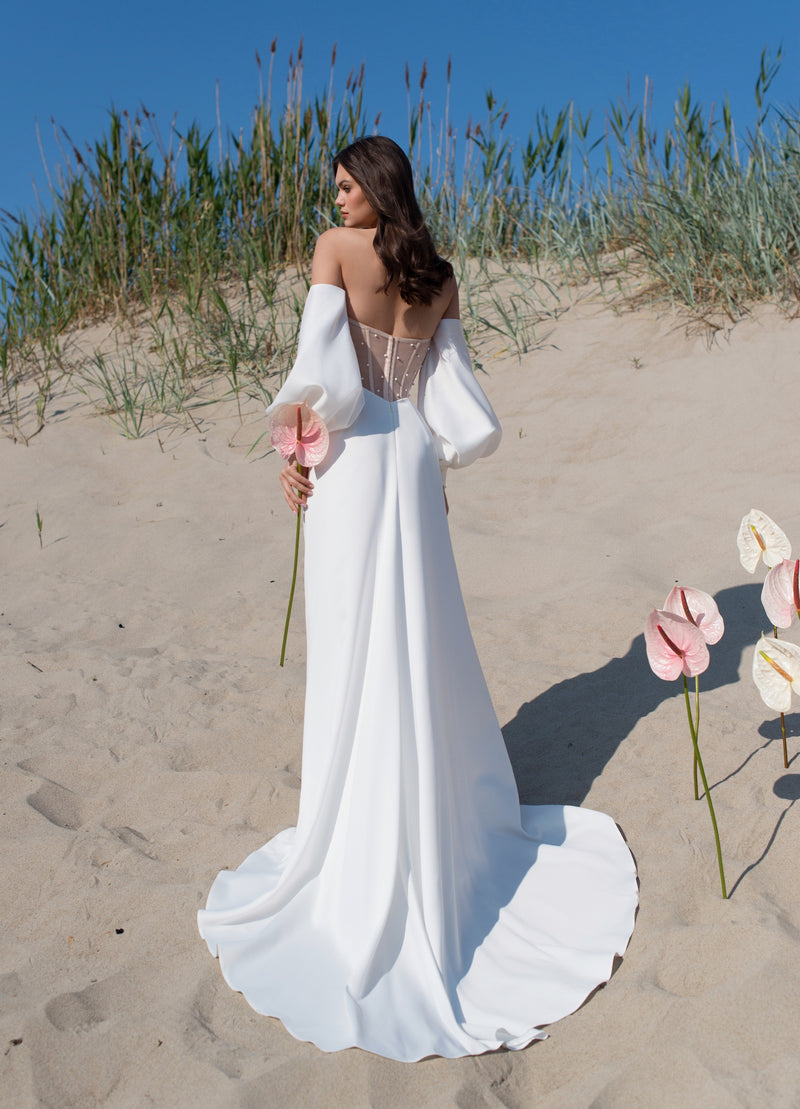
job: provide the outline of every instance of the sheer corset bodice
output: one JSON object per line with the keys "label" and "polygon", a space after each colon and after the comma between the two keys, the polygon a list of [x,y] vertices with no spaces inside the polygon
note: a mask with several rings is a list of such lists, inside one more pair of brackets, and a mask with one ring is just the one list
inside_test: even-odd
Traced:
{"label": "sheer corset bodice", "polygon": [[359,366],[362,384],[365,389],[388,401],[394,401],[408,397],[431,345],[430,340],[417,338],[397,337],[350,319],[349,324]]}

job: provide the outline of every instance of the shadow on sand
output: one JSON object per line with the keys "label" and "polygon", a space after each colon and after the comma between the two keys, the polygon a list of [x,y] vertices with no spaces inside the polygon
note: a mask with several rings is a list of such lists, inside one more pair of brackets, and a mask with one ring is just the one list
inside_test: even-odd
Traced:
{"label": "shadow on sand", "polygon": [[[643,635],[638,635],[624,656],[612,659],[596,671],[564,680],[522,706],[515,717],[502,728],[523,804],[581,804],[594,782],[639,720],[651,713],[664,701],[680,695],[682,684],[657,679],[647,663]],[[742,652],[755,644],[761,631],[768,628],[761,602],[761,584],[753,583],[724,589],[714,596],[727,625],[724,637],[711,651],[711,664],[701,679],[702,690],[717,689],[738,681]],[[743,869],[728,891],[732,895],[748,873],[760,864],[773,845],[787,812],[800,796],[800,774],[783,774],[782,757],[776,755],[774,795],[788,800],[760,856]],[[765,720],[757,730],[765,741],[722,780],[709,782],[712,790],[732,778],[761,750],[770,745],[780,748],[780,723],[778,718]],[[800,736],[800,713],[786,715],[787,738]],[[798,757],[798,752],[790,752],[790,767]],[[681,726],[686,726],[681,708]]]}
{"label": "shadow on sand", "polygon": [[[518,714],[502,728],[523,804],[580,804],[586,797],[592,785],[639,720],[653,712],[662,702],[681,695],[682,683],[661,681],[652,673],[646,658],[643,634],[635,638],[624,656],[610,660],[600,669],[562,681],[520,707]],[[725,636],[712,648],[710,667],[701,678],[701,690],[717,689],[738,681],[743,650],[754,645],[767,622],[760,602],[761,583],[752,583],[721,590],[715,597],[726,624]],[[758,730],[768,743],[779,742],[780,724],[769,720]],[[800,734],[800,715],[787,716],[787,734]],[[687,729],[687,757],[690,746]]]}

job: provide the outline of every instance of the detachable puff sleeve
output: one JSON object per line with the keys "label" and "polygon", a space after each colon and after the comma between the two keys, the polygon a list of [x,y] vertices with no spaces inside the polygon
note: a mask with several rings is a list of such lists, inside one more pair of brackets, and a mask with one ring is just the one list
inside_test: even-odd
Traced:
{"label": "detachable puff sleeve", "polygon": [[304,308],[295,363],[283,385],[266,411],[269,416],[282,405],[305,403],[321,417],[330,433],[350,426],[358,416],[364,404],[359,368],[348,324],[344,290],[334,285],[317,284],[310,287]]}
{"label": "detachable puff sleeve", "polygon": [[418,407],[434,438],[444,479],[446,467],[460,468],[492,453],[497,447],[501,438],[500,424],[486,396],[475,378],[460,319],[443,319],[438,326],[420,373]]}

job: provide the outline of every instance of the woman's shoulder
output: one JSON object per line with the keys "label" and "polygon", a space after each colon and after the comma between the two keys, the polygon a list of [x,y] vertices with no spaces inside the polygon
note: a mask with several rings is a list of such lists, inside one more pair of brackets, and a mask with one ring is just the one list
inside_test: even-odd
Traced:
{"label": "woman's shoulder", "polygon": [[460,318],[460,313],[458,284],[455,276],[452,272],[443,283],[439,294],[441,299],[442,309],[441,319]]}
{"label": "woman's shoulder", "polygon": [[372,246],[372,235],[363,229],[340,227],[335,227],[327,230],[318,237],[315,248],[312,266],[312,283],[323,282],[343,286],[342,270],[350,261],[372,256],[366,252],[374,253]]}
{"label": "woman's shoulder", "polygon": [[312,284],[324,283],[343,287],[341,263],[342,259],[341,242],[341,232],[348,229],[342,228],[331,228],[320,235],[316,241],[312,264]]}
{"label": "woman's shoulder", "polygon": [[322,257],[334,256],[339,253],[341,246],[341,232],[347,230],[346,228],[333,227],[320,234],[316,241],[314,251],[314,259]]}
{"label": "woman's shoulder", "polygon": [[319,251],[326,252],[339,252],[371,246],[374,236],[374,229],[366,229],[340,226],[342,227],[332,227],[321,233],[316,242],[315,253]]}

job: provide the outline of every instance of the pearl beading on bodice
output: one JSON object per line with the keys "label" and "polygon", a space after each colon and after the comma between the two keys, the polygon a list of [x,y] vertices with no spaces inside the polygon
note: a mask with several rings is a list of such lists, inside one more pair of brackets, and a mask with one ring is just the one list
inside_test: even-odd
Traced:
{"label": "pearl beading on bodice", "polygon": [[391,335],[350,318],[349,322],[363,387],[387,401],[395,401],[408,397],[431,345],[429,339],[400,337]]}

